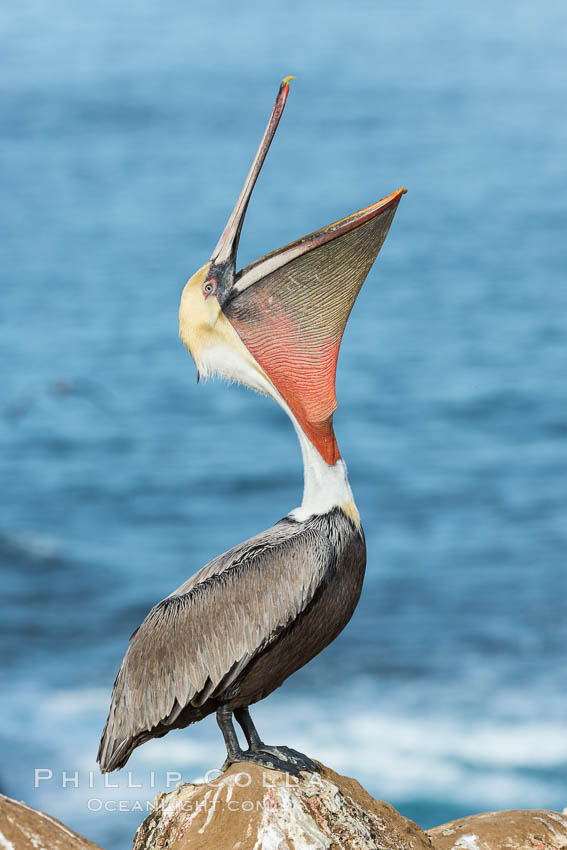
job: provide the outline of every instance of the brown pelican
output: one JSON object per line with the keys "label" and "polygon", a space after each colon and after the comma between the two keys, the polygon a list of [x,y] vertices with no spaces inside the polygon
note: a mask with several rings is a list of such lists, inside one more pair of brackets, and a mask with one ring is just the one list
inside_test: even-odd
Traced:
{"label": "brown pelican", "polygon": [[[115,683],[98,757],[103,773],[124,766],[135,747],[174,729],[182,728],[215,712],[228,750],[225,764],[247,761],[293,773],[317,768],[309,758],[287,747],[264,744],[250,718],[249,706],[264,698],[335,639],[352,616],[360,595],[366,563],[365,538],[333,430],[336,366],[340,343],[352,305],[384,241],[404,189],[267,255],[236,272],[236,257],[240,234],[250,196],[282,114],[289,90],[290,76],[282,81],[267,128],[232,214],[209,262],[196,272],[183,289],[179,313],[180,335],[200,374],[235,380],[274,399],[290,417],[299,438],[304,466],[304,491],[302,504],[269,529],[212,560],[154,608],[133,635]],[[242,750],[232,722],[233,715],[243,731],[248,747]]]}

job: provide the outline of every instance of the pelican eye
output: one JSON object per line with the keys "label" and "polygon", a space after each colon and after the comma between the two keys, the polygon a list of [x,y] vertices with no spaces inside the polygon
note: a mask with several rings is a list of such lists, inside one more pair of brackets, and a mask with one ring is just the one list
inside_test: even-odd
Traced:
{"label": "pelican eye", "polygon": [[205,282],[202,289],[204,296],[206,297],[212,294],[216,291],[216,280],[212,279]]}

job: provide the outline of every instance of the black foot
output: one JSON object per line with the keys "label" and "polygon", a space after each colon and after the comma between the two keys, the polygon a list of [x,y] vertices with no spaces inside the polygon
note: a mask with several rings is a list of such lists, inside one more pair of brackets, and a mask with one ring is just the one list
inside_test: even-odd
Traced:
{"label": "black foot", "polygon": [[270,746],[261,742],[254,747],[252,751],[258,753],[265,753],[283,762],[287,765],[291,765],[295,767],[300,771],[315,772],[320,772],[320,767],[312,760],[307,756],[296,750],[283,746]]}
{"label": "black foot", "polygon": [[249,746],[246,751],[241,750],[232,722],[232,711],[223,704],[217,710],[217,719],[225,740],[227,751],[227,758],[221,769],[225,770],[230,764],[241,762],[251,762],[269,769],[283,771],[298,777],[301,771],[312,773],[321,771],[319,766],[309,758],[300,752],[284,746],[270,746],[263,743],[252,721],[247,707],[242,707],[235,710],[234,714],[244,733]]}
{"label": "black foot", "polygon": [[238,751],[234,756],[228,756],[221,768],[224,771],[232,764],[243,762],[253,763],[268,769],[286,772],[296,776],[300,776],[300,769],[294,762],[285,760],[282,753],[278,756],[280,752],[278,748],[273,748],[275,752],[255,750]]}

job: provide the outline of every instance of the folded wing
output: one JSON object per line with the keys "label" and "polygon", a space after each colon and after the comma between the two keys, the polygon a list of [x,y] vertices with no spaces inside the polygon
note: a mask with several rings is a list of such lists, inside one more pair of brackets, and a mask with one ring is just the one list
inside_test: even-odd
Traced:
{"label": "folded wing", "polygon": [[201,710],[206,701],[227,690],[247,664],[273,641],[278,635],[311,601],[330,563],[331,543],[307,523],[301,525],[285,519],[274,527],[213,560],[174,593],[154,607],[134,634],[115,682],[108,719],[102,737],[98,757],[103,772],[123,766],[135,746],[174,727],[182,711],[191,705],[195,715],[180,725],[202,718],[213,709]]}

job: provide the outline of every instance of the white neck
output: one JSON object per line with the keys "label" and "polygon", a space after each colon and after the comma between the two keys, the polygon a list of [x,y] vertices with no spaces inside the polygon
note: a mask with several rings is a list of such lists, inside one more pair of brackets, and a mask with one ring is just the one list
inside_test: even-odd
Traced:
{"label": "white neck", "polygon": [[[274,399],[291,419],[299,439],[304,465],[304,491],[302,504],[289,514],[294,520],[303,521],[311,516],[324,514],[336,507],[341,507],[359,528],[360,519],[348,481],[346,464],[341,458],[332,466],[327,464],[303,431],[292,411],[275,386],[250,354],[226,319],[221,315],[217,319],[219,328],[215,342],[202,345],[195,354],[196,364],[203,378],[216,374],[229,380],[235,380]],[[226,340],[222,336],[221,331],[225,334]]]}
{"label": "white neck", "polygon": [[353,519],[356,525],[360,525],[360,521],[348,480],[347,466],[341,458],[332,467],[326,463],[302,430],[292,414],[291,418],[300,442],[304,467],[304,489],[302,505],[291,512],[290,516],[298,522],[304,521],[313,515],[321,515],[339,506]]}

